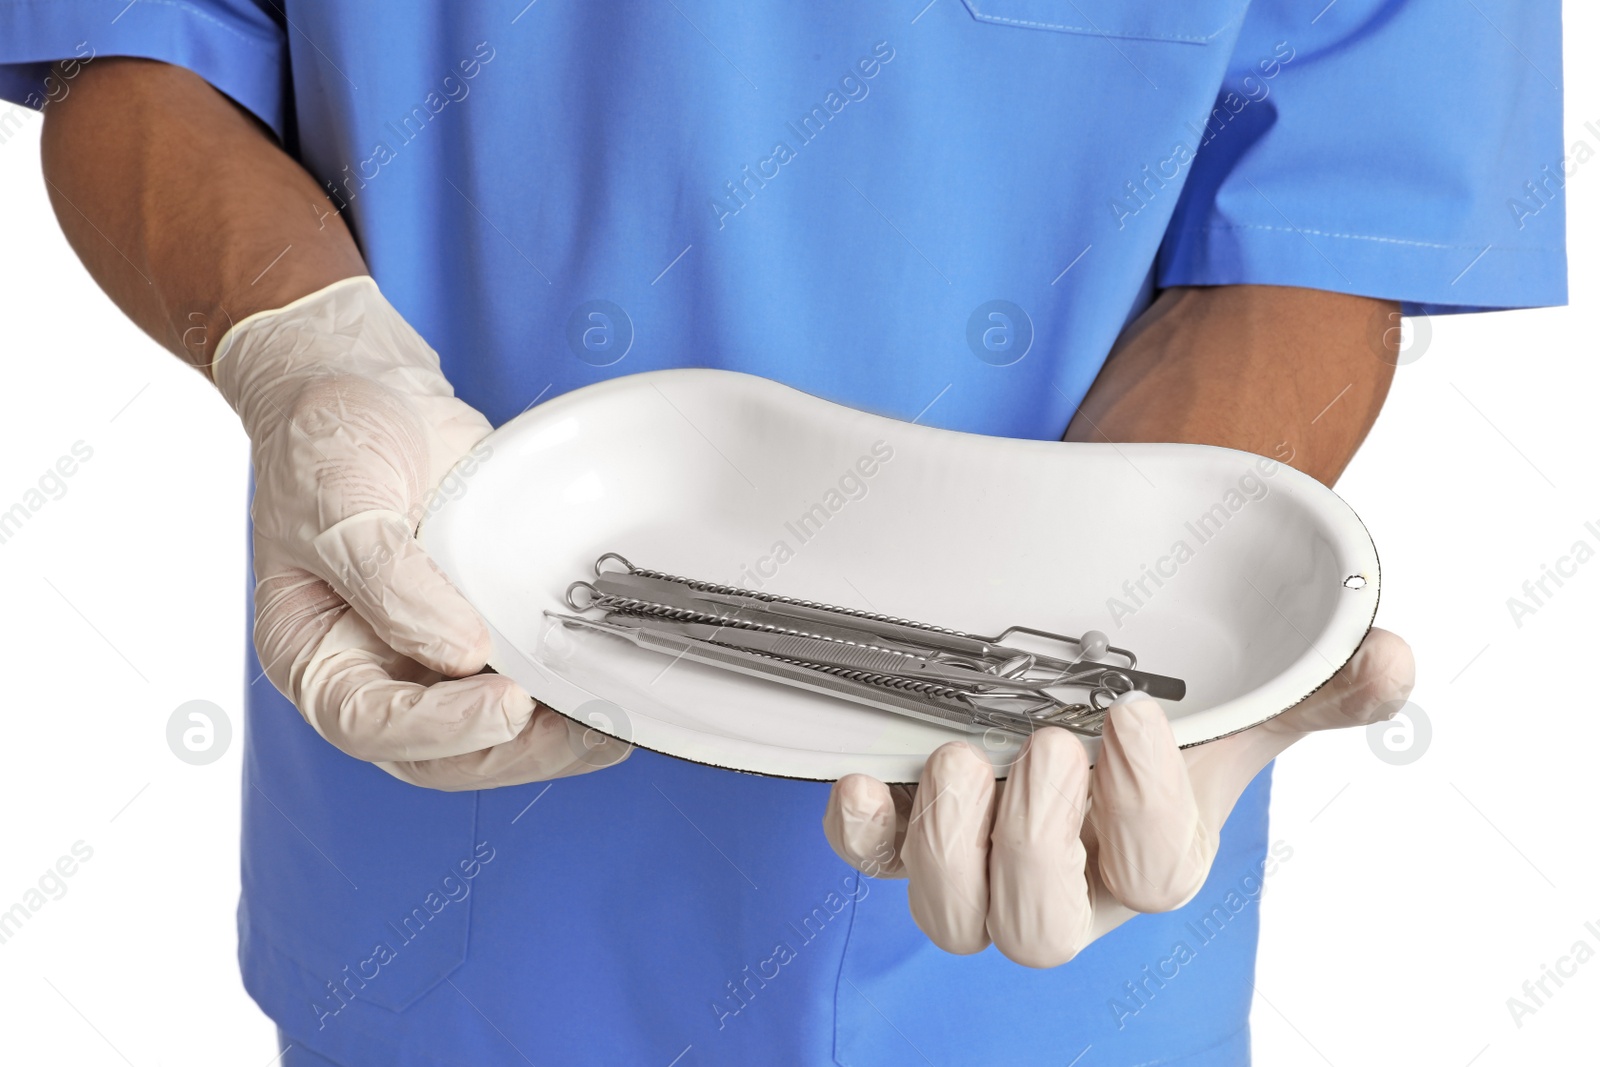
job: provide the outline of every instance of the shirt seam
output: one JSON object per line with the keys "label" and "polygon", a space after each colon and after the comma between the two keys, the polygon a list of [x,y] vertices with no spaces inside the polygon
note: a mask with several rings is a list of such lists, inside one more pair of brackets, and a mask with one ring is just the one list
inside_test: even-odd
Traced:
{"label": "shirt seam", "polygon": [[1017,19],[980,12],[976,12],[978,20],[1022,27],[1064,32],[1107,39],[1144,40],[1159,43],[1208,44],[1216,35],[1209,37],[1185,36],[1171,36],[1161,37],[1103,31],[1089,27],[1082,27]]}
{"label": "shirt seam", "polygon": [[[1172,232],[1185,233],[1201,233],[1240,230],[1253,230],[1321,236],[1338,239],[1361,240],[1415,247],[1449,250],[1482,250],[1479,245],[1447,244],[1373,235],[1341,233],[1311,229],[1240,223],[1236,224],[1179,227]],[[1538,252],[1561,252],[1560,246],[1528,245],[1491,245],[1501,251]]]}
{"label": "shirt seam", "polygon": [[1139,40],[1161,43],[1196,44],[1206,45],[1215,40],[1231,22],[1227,23],[1206,36],[1172,34],[1168,35],[1149,34],[1124,31],[1106,31],[1096,27],[1081,27],[1060,23],[1052,23],[1019,19],[991,13],[980,9],[979,0],[964,0],[965,5],[976,20],[1024,27],[1065,32],[1109,39]]}
{"label": "shirt seam", "polygon": [[[833,1026],[831,1059],[835,1067],[850,1067],[840,1057],[840,991],[844,978],[843,973],[857,916],[860,908],[860,897],[852,894],[851,913],[840,955],[840,959],[833,994]],[[857,871],[858,885],[860,879],[867,876]]]}

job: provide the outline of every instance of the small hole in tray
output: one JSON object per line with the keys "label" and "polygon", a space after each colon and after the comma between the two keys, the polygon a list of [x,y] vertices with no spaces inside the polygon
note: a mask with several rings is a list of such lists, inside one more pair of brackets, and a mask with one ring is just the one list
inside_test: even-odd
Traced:
{"label": "small hole in tray", "polygon": [[1342,584],[1347,588],[1357,590],[1364,588],[1367,582],[1364,576],[1357,574],[1348,576]]}

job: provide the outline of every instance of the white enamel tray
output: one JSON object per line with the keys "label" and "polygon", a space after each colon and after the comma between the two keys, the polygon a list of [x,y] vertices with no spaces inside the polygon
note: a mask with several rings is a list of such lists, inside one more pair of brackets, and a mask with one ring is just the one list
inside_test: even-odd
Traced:
{"label": "white enamel tray", "polygon": [[543,403],[503,426],[445,484],[419,534],[429,553],[492,626],[494,669],[517,679],[538,701],[632,744],[700,763],[761,774],[827,781],[858,771],[892,782],[915,782],[929,752],[962,736],[988,751],[1002,776],[1020,740],[1009,733],[970,734],[645,650],[612,636],[553,624],[545,611],[568,612],[563,592],[606,552],[617,552],[639,567],[902,617],[973,633],[997,633],[1014,623],[1072,635],[1096,628],[1138,655],[1141,669],[1185,679],[1186,698],[1164,703],[1180,745],[1195,745],[1248,728],[1288,709],[1325,683],[1351,656],[1372,624],[1379,597],[1379,563],[1372,541],[1354,512],[1328,488],[1284,464],[1221,447],[1163,444],[1097,445],[993,438],[914,425],[838,406],[757,376],[689,368],[619,377]]}

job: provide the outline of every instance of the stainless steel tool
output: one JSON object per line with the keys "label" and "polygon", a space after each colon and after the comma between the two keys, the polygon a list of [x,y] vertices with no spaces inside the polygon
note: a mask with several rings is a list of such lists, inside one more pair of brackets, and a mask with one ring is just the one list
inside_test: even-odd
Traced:
{"label": "stainless steel tool", "polygon": [[[969,730],[1000,729],[1025,735],[1041,725],[1059,725],[1083,734],[1099,734],[1108,705],[1119,694],[1138,689],[1161,699],[1182,700],[1186,684],[1179,679],[1139,670],[1132,651],[1111,646],[1105,633],[1091,630],[1077,638],[1025,626],[1011,626],[995,636],[980,636],[901,618],[687,578],[638,567],[610,551],[595,561],[595,579],[570,584],[565,601],[578,614],[546,613],[564,625],[619,637],[644,648],[944,725]],[[1071,658],[1032,651],[1007,642],[1020,634],[1072,649]]]}

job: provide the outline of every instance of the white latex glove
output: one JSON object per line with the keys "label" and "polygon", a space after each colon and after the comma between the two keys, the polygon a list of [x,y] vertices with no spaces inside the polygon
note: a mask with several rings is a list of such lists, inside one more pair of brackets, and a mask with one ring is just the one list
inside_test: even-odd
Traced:
{"label": "white latex glove", "polygon": [[890,787],[866,775],[849,775],[834,785],[824,819],[825,834],[838,856],[870,876],[907,878],[912,917],[933,942],[951,953],[974,954],[992,942],[1012,961],[1039,968],[1058,966],[1136,913],[1170,911],[1187,903],[1202,887],[1218,847],[1220,829],[1246,786],[1270,761],[1299,739],[1319,730],[1360,726],[1392,716],[1414,685],[1414,662],[1408,645],[1391,632],[1373,628],[1355,655],[1323,688],[1289,711],[1248,731],[1179,751],[1161,706],[1139,693],[1120,698],[1107,716],[1101,756],[1091,771],[1083,745],[1063,728],[1044,728],[1031,736],[1007,780],[997,785],[991,762],[964,740],[946,744],[931,754],[919,785]]}
{"label": "white latex glove", "polygon": [[492,428],[482,415],[455,397],[435,353],[384,298],[372,278],[346,278],[284,307],[241,320],[220,341],[213,367],[217,387],[239,415],[251,442],[256,485],[253,503],[256,649],[267,675],[325,740],[414,784],[442,789],[484,788],[558,777],[608,766],[627,756],[627,747],[539,706],[508,676],[481,673],[490,650],[489,631],[481,619],[412,538],[442,479]]}

